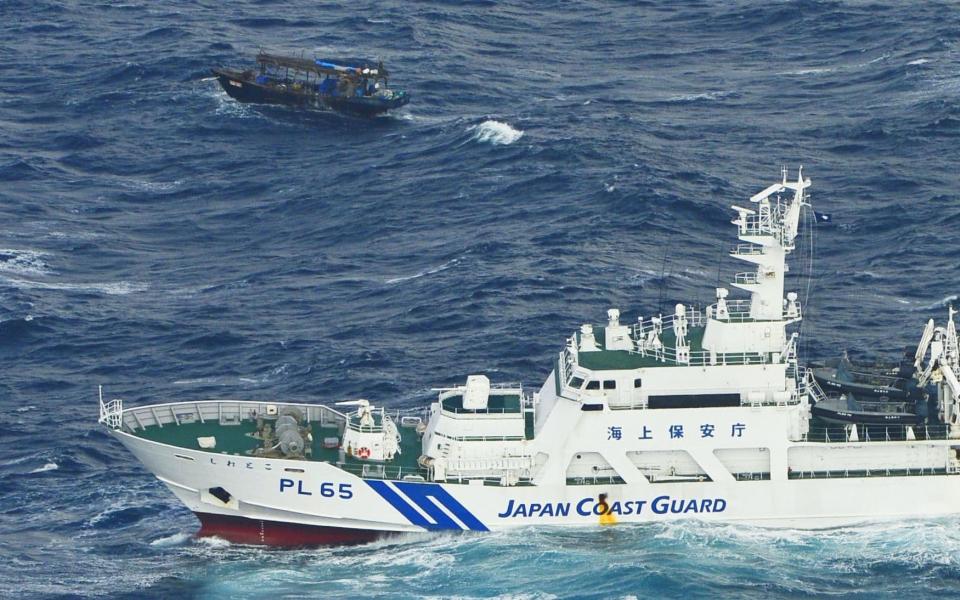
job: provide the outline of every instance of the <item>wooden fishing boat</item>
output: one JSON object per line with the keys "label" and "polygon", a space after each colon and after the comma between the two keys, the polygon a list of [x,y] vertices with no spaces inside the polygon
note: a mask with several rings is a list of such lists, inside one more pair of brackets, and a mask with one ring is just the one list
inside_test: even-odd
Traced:
{"label": "wooden fishing boat", "polygon": [[283,105],[307,109],[333,110],[354,115],[372,117],[406,105],[411,97],[404,91],[388,88],[388,73],[382,63],[353,59],[337,62],[324,59],[312,59],[271,54],[261,51],[256,57],[256,68],[244,70],[222,67],[211,69],[227,94],[238,101],[247,103]]}

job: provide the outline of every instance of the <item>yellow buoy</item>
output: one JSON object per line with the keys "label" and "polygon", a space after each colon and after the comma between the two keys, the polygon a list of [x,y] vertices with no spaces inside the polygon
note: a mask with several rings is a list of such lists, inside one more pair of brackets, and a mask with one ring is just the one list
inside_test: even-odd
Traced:
{"label": "yellow buoy", "polygon": [[609,505],[606,501],[607,494],[600,494],[599,496],[597,505],[600,509],[599,521],[600,525],[614,525],[618,522],[612,513]]}

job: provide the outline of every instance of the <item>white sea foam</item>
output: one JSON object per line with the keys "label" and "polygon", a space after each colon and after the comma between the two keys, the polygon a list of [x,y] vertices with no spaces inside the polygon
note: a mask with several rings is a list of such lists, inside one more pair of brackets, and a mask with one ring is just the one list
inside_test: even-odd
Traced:
{"label": "white sea foam", "polygon": [[40,467],[35,469],[29,472],[32,474],[36,473],[40,473],[55,470],[59,468],[58,464],[54,462],[49,462]]}
{"label": "white sea foam", "polygon": [[487,120],[480,124],[469,127],[467,131],[474,131],[473,139],[479,142],[483,142],[490,143],[494,145],[508,145],[513,143],[520,139],[525,133],[521,130],[516,129],[506,123],[494,120]]}
{"label": "white sea foam", "polygon": [[216,537],[201,537],[196,540],[199,544],[213,548],[225,548],[231,546],[230,542],[222,538]]}
{"label": "white sea foam", "polygon": [[281,376],[286,373],[289,367],[288,362],[276,367],[261,376],[215,376],[187,379],[176,380],[171,383],[174,385],[206,385],[235,386],[239,384],[246,385],[260,385],[268,382],[276,377]]}
{"label": "white sea foam", "polygon": [[58,283],[44,282],[7,277],[1,279],[19,289],[39,289],[101,293],[105,295],[125,295],[138,292],[143,292],[149,288],[149,284],[142,282],[128,282],[124,281],[107,283]]}
{"label": "white sea foam", "polygon": [[918,65],[922,65],[930,62],[930,60],[928,59],[920,58],[922,59],[917,59],[909,62],[906,64],[913,66]]}
{"label": "white sea foam", "polygon": [[821,67],[819,68],[813,67],[811,68],[803,68],[791,71],[780,72],[778,75],[798,76],[807,75],[812,75],[832,72],[836,69],[827,67]]}
{"label": "white sea foam", "polygon": [[211,93],[217,104],[215,111],[216,115],[223,115],[242,118],[248,118],[257,116],[256,112],[251,105],[242,103],[234,100],[224,91],[220,87],[219,83],[216,83],[216,90]]}
{"label": "white sea foam", "polygon": [[186,533],[177,533],[154,540],[150,543],[151,546],[162,547],[177,546],[181,545],[190,539],[192,536]]}
{"label": "white sea foam", "polygon": [[91,240],[103,238],[103,234],[85,231],[74,232],[50,231],[47,235],[52,238],[64,240]]}
{"label": "white sea foam", "polygon": [[721,91],[706,92],[702,93],[677,95],[667,98],[666,102],[687,102],[705,100],[719,100],[733,95],[734,91]]}
{"label": "white sea foam", "polygon": [[22,406],[15,409],[16,412],[21,413],[29,412],[30,411],[36,409],[36,405],[28,405],[26,406]]}
{"label": "white sea foam", "polygon": [[0,248],[0,272],[5,272],[20,275],[34,276],[50,274],[52,272],[43,257],[47,256],[47,254],[38,250]]}
{"label": "white sea foam", "polygon": [[398,277],[389,279],[385,281],[385,284],[390,285],[406,281],[415,279],[440,272],[458,264],[462,257],[453,259],[437,267],[436,267],[421,271],[412,275]]}
{"label": "white sea foam", "polygon": [[171,191],[182,185],[182,180],[178,180],[167,182],[154,182],[130,178],[118,178],[116,181],[120,186],[137,191],[156,192],[162,192]]}
{"label": "white sea foam", "polygon": [[960,298],[957,294],[953,294],[945,297],[938,301],[928,305],[917,308],[916,310],[934,310],[940,308],[944,308],[951,304],[955,304],[958,302],[958,298]]}
{"label": "white sea foam", "polygon": [[28,455],[17,458],[1,462],[0,461],[0,465],[5,466],[10,466],[22,463],[35,458],[33,455]]}

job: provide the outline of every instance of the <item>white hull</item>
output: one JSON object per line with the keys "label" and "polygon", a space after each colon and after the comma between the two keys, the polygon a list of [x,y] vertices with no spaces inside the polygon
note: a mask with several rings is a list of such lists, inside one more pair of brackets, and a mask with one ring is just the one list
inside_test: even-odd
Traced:
{"label": "white hull", "polygon": [[[637,523],[684,519],[747,523],[755,526],[813,529],[852,525],[866,521],[944,516],[960,513],[960,475],[879,476],[773,481],[697,482],[603,485],[534,485],[509,487],[443,483],[388,482],[365,480],[325,463],[217,455],[168,446],[115,431],[122,443],[193,512],[309,526],[331,527],[383,532],[410,532],[445,529],[500,530],[530,525],[595,526],[609,520],[596,503],[603,493],[616,523]],[[215,484],[228,490],[233,497],[229,506],[203,492]],[[394,494],[391,501],[373,486],[384,486]],[[340,498],[339,489],[347,490],[350,498]],[[333,497],[324,497],[323,492],[333,492]]]}

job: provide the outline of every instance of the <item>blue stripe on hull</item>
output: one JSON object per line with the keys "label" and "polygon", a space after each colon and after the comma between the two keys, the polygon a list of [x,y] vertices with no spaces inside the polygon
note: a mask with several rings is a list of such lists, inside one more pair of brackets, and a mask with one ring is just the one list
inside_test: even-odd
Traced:
{"label": "blue stripe on hull", "polygon": [[[464,506],[438,484],[403,482],[394,482],[397,492],[386,481],[376,480],[366,480],[368,485],[403,515],[410,523],[431,531],[444,530],[463,530],[461,526],[452,519],[440,508],[441,506],[452,514],[471,531],[489,531],[489,529]],[[428,520],[410,504],[411,502],[423,511],[433,522]]]}

